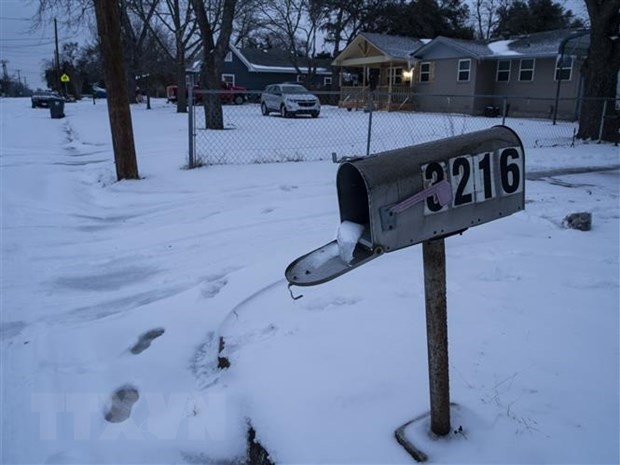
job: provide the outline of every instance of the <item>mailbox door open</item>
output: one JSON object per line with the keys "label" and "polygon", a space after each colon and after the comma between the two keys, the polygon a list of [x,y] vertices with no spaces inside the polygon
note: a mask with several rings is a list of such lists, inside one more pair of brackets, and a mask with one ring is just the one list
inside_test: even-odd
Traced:
{"label": "mailbox door open", "polygon": [[333,241],[299,258],[290,264],[285,273],[288,282],[301,286],[320,284],[343,274],[383,254],[436,238],[444,237],[517,212],[524,208],[525,156],[521,141],[515,132],[504,126],[496,126],[489,129],[386,152],[369,157],[343,163],[337,172],[337,188],[341,222],[352,222],[363,226],[363,232],[355,248],[352,260],[348,263],[340,258],[337,241]]}

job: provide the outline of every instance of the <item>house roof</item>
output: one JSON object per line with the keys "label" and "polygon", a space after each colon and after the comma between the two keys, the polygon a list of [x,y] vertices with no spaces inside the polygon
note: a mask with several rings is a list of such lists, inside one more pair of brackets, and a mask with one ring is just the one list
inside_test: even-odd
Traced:
{"label": "house roof", "polygon": [[[292,59],[291,53],[285,50],[279,49],[238,48],[236,48],[231,45],[231,49],[248,68],[249,71],[260,72],[297,72]],[[330,65],[330,59],[317,59],[316,62],[317,67],[316,72],[319,74],[331,74]],[[298,66],[301,71],[307,70],[307,66]],[[306,64],[305,59],[301,58],[299,64]]]}
{"label": "house roof", "polygon": [[425,41],[421,39],[409,37],[366,32],[363,32],[359,35],[363,37],[384,54],[393,58],[399,58],[404,60],[408,60],[412,51],[415,51],[424,45]]}
{"label": "house roof", "polygon": [[411,56],[422,57],[427,53],[441,46],[447,47],[452,49],[459,55],[480,59],[485,58],[493,54],[486,43],[479,41],[451,38],[439,36],[417,50],[410,53]]}
{"label": "house roof", "polygon": [[509,50],[521,55],[534,56],[554,56],[558,54],[560,45],[565,40],[584,30],[566,29],[564,30],[556,30],[521,36],[511,41],[508,45]]}
{"label": "house roof", "polygon": [[468,57],[479,59],[484,59],[519,56],[524,57],[549,57],[556,56],[561,52],[560,48],[564,43],[564,53],[575,55],[586,55],[589,42],[589,36],[587,31],[571,29],[557,30],[525,35],[505,40],[494,41],[487,43],[476,41],[450,38],[439,36],[410,55],[423,59],[429,54],[441,48],[451,49],[457,55],[461,54]]}
{"label": "house roof", "polygon": [[406,62],[411,60],[410,52],[419,49],[427,40],[409,37],[363,32],[356,36],[350,44],[341,52],[335,58],[331,65],[338,66],[372,66],[381,63]]}

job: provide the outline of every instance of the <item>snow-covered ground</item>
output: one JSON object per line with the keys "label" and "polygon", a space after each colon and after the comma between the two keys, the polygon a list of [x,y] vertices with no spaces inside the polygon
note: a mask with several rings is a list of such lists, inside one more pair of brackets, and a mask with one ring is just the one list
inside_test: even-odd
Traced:
{"label": "snow-covered ground", "polygon": [[[390,464],[414,462],[393,437],[394,429],[429,410],[423,275],[420,245],[389,254],[324,285],[293,290],[305,297],[292,301],[282,273],[291,260],[334,239],[340,224],[335,184],[337,166],[330,161],[207,167],[186,171],[186,117],[159,100],[149,112],[141,105],[132,109],[141,180],[116,182],[106,106],[102,101],[67,104],[65,119],[51,119],[48,110],[31,110],[28,99],[2,99],[1,107],[1,232],[2,463],[237,463],[245,457],[247,422],[251,422],[275,463]],[[451,400],[455,403],[449,440],[430,437],[427,417],[407,428],[406,435],[436,463],[619,463],[619,201],[620,149],[609,144],[579,144],[575,147],[526,148],[526,210],[446,239]],[[580,210],[593,212],[593,230],[586,232],[562,228],[563,216]],[[230,368],[217,370],[219,337],[223,337]],[[592,167],[591,172],[563,175],[540,171]],[[263,123],[257,106],[234,108]],[[347,118],[345,110],[329,109],[318,118]],[[521,123],[516,132],[537,129],[541,122]]]}

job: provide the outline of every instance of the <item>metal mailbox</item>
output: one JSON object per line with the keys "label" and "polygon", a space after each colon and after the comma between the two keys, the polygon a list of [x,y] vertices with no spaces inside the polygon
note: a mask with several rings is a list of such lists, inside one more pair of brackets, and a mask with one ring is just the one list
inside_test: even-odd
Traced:
{"label": "metal mailbox", "polygon": [[285,275],[290,284],[305,286],[323,283],[351,270],[383,254],[436,238],[444,237],[512,214],[524,209],[525,155],[521,141],[515,132],[506,126],[496,126],[489,129],[385,152],[369,157],[341,163],[337,175],[337,188],[341,222],[348,222],[363,226],[363,232],[355,246],[352,259],[348,262],[341,258],[337,239],[293,261],[286,270]]}

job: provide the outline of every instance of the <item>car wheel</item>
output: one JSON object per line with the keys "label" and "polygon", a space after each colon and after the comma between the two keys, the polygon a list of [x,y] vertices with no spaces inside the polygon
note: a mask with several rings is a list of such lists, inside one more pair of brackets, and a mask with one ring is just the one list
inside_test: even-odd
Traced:
{"label": "car wheel", "polygon": [[280,108],[280,113],[283,118],[289,118],[293,115],[286,109],[285,105],[282,105]]}
{"label": "car wheel", "polygon": [[267,116],[268,116],[269,112],[267,107],[265,103],[263,103],[265,102],[261,103],[261,111],[262,115]]}
{"label": "car wheel", "polygon": [[243,104],[244,102],[244,97],[241,95],[236,95],[234,98],[234,104],[239,105]]}
{"label": "car wheel", "polygon": [[319,116],[319,112],[317,110],[316,112],[312,112],[311,114],[312,118],[317,118]]}

